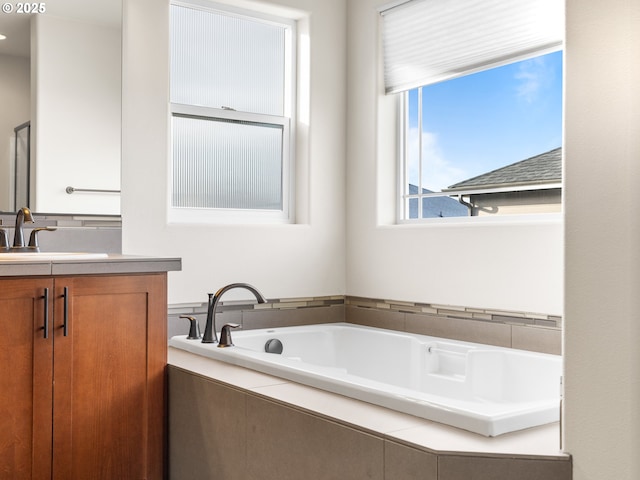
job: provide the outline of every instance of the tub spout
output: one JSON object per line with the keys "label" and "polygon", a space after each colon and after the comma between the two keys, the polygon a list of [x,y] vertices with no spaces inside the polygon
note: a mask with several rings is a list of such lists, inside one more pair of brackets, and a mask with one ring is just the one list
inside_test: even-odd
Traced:
{"label": "tub spout", "polygon": [[202,340],[202,343],[217,343],[218,341],[215,322],[215,316],[218,304],[222,295],[229,290],[237,288],[243,288],[250,291],[255,296],[258,303],[267,303],[265,297],[254,287],[245,283],[233,283],[219,289],[209,301],[206,324]]}

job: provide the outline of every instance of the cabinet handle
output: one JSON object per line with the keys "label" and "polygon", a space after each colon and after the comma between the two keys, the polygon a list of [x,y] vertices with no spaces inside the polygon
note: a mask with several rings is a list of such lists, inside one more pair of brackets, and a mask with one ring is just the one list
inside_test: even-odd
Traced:
{"label": "cabinet handle", "polygon": [[63,296],[64,300],[63,304],[64,306],[63,327],[63,333],[65,337],[68,336],[68,309],[69,303],[68,287],[64,287],[64,291]]}
{"label": "cabinet handle", "polygon": [[43,328],[44,332],[44,339],[48,339],[49,333],[49,288],[44,288],[44,296],[43,294],[44,302],[44,324]]}

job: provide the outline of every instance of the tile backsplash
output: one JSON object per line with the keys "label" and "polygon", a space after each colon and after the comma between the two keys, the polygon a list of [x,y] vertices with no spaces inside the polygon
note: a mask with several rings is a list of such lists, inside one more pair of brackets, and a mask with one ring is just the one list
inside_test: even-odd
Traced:
{"label": "tile backsplash", "polygon": [[[29,232],[32,228],[48,226],[57,228],[56,232],[40,232],[38,239],[41,250],[46,251],[70,252],[77,251],[96,253],[122,253],[121,216],[115,216],[44,214],[34,213],[34,224],[25,224],[25,237],[28,242]],[[9,231],[9,241],[13,241],[15,218],[14,214],[1,213],[0,218],[0,225]]]}
{"label": "tile backsplash", "polygon": [[[517,312],[488,309],[398,301],[349,296],[327,296],[280,299],[271,299],[265,304],[259,304],[234,301],[220,303],[216,322],[219,330],[223,324],[229,322],[240,323],[244,329],[250,329],[321,323],[346,322],[408,332],[555,354],[561,354],[562,317],[558,316],[527,312]],[[185,314],[196,317],[203,332],[206,318],[207,303],[174,306],[169,307],[169,337],[187,333],[189,323],[178,316]]]}

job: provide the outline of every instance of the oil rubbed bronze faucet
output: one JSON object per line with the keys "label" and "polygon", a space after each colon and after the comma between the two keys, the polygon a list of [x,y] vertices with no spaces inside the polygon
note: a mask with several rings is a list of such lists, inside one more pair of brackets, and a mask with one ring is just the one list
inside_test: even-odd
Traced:
{"label": "oil rubbed bronze faucet", "polygon": [[4,229],[0,229],[0,251],[7,252],[39,252],[38,232],[43,231],[55,231],[57,228],[48,226],[35,228],[31,230],[28,246],[25,241],[24,226],[25,223],[34,223],[33,216],[29,208],[23,207],[17,212],[15,224],[14,238],[13,245],[9,247],[8,240],[8,232]]}
{"label": "oil rubbed bronze faucet", "polygon": [[23,228],[25,222],[34,223],[34,221],[31,212],[27,207],[23,207],[17,212],[15,226],[13,249],[22,249],[26,247],[24,236],[24,232]]}
{"label": "oil rubbed bronze faucet", "polygon": [[[224,293],[232,289],[239,288],[243,288],[248,290],[255,296],[258,303],[266,303],[267,300],[264,297],[255,287],[245,283],[233,283],[221,288],[210,298],[208,306],[206,325],[202,340],[202,343],[218,343],[218,340],[216,332],[215,317],[216,310],[221,297]],[[239,328],[239,325],[235,324],[228,324],[228,328],[224,329],[224,335],[221,334],[221,338],[224,336],[224,344],[220,343],[219,347],[229,346],[233,345],[231,339],[229,328]]]}

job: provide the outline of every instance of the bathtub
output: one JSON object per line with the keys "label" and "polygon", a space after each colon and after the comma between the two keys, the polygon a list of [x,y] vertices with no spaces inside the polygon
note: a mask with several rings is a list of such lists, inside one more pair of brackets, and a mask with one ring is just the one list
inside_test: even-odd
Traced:
{"label": "bathtub", "polygon": [[[562,363],[560,356],[511,349],[342,323],[240,331],[233,331],[234,347],[224,348],[179,336],[169,339],[169,346],[290,380],[487,436],[492,436],[559,421]],[[267,353],[265,347],[278,351],[278,341],[282,344],[282,353]]]}

